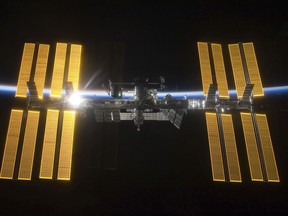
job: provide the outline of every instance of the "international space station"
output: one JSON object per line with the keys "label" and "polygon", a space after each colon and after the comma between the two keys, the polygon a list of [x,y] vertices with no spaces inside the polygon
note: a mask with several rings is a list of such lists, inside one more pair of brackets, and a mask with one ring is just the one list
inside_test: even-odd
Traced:
{"label": "international space station", "polygon": [[[158,80],[150,80],[145,77],[136,77],[132,82],[124,82],[120,80],[110,80],[106,93],[112,97],[105,99],[89,97],[81,97],[78,92],[82,45],[57,42],[55,52],[53,72],[49,96],[44,94],[44,86],[49,55],[50,46],[46,44],[25,43],[23,53],[15,97],[21,105],[11,110],[0,174],[0,179],[28,180],[32,179],[35,146],[38,145],[42,147],[39,179],[64,180],[71,180],[71,171],[75,121],[76,113],[84,113],[88,110],[92,110],[97,122],[111,123],[125,121],[133,121],[138,131],[146,121],[170,121],[176,128],[180,129],[182,120],[191,110],[201,110],[205,112],[213,180],[227,182],[242,182],[232,115],[239,114],[241,117],[250,172],[252,181],[273,182],[280,182],[266,114],[262,112],[258,114],[253,101],[263,97],[264,93],[253,43],[237,43],[228,45],[229,54],[237,93],[236,97],[230,97],[226,76],[225,65],[229,59],[223,57],[222,45],[217,43],[203,42],[197,42],[202,80],[204,99],[194,98],[173,98],[170,93],[161,98],[157,97],[158,92],[165,89],[165,78],[160,76]],[[40,115],[45,115],[45,130],[43,140],[37,140],[38,125]],[[130,88],[133,93],[131,98],[123,98],[123,88]]]}

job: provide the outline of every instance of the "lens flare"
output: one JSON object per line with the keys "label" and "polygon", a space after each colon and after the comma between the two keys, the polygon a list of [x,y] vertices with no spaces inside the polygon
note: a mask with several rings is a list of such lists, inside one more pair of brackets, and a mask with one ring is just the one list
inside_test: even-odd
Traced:
{"label": "lens flare", "polygon": [[68,101],[72,106],[76,107],[79,106],[82,102],[83,101],[81,97],[77,94],[75,94],[71,95],[68,99]]}

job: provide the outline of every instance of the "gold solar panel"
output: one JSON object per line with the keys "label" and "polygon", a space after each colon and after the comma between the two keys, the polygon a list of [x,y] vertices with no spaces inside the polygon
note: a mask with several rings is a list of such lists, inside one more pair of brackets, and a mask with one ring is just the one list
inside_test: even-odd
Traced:
{"label": "gold solar panel", "polygon": [[230,180],[232,182],[241,182],[241,176],[237,151],[237,149],[234,131],[233,123],[231,114],[221,114],[222,126],[223,130],[224,140],[226,152],[228,168]]}
{"label": "gold solar panel", "polygon": [[225,181],[225,176],[223,164],[222,153],[220,142],[218,126],[216,113],[210,113],[206,112],[206,119],[208,135],[209,143],[210,154],[213,178],[214,181]]}
{"label": "gold solar panel", "polygon": [[275,158],[269,129],[266,114],[256,114],[256,116],[261,143],[263,152],[264,159],[267,175],[268,181],[275,182],[280,182]]}
{"label": "gold solar panel", "polygon": [[236,90],[238,98],[241,97],[242,97],[244,90],[246,86],[246,80],[244,72],[242,60],[240,52],[239,45],[237,44],[229,44],[228,46],[231,60],[234,78],[235,83],[236,87]]}
{"label": "gold solar panel", "polygon": [[260,75],[256,57],[254,48],[253,43],[243,43],[243,47],[249,75],[251,85],[252,84],[254,84],[253,91],[253,96],[255,97],[260,96],[264,96],[263,88]]}
{"label": "gold solar panel", "polygon": [[58,174],[57,179],[60,180],[70,180],[71,168],[72,158],[72,154],[73,144],[74,134],[75,118],[76,112],[74,111],[64,111],[63,118],[62,134],[61,139],[60,153],[59,160]]}
{"label": "gold solar panel", "polygon": [[58,126],[58,122],[59,110],[55,110],[47,109],[47,114],[45,130],[43,146],[41,163],[40,172],[40,178],[52,179],[53,175],[54,161],[56,142],[57,130]]}
{"label": "gold solar panel", "polygon": [[210,84],[213,84],[210,61],[208,48],[208,44],[203,42],[199,42],[197,43],[200,63],[200,67],[201,71],[202,81],[204,96],[206,96],[207,95]]}
{"label": "gold solar panel", "polygon": [[19,170],[18,179],[27,180],[31,180],[32,169],[33,165],[34,155],[36,142],[38,126],[40,112],[38,111],[28,111],[28,113],[25,132],[21,157],[20,165]]}
{"label": "gold solar panel", "polygon": [[23,110],[19,110],[13,109],[12,108],[10,118],[7,135],[2,163],[0,178],[11,179],[13,178],[15,163],[17,152],[19,139],[22,120],[23,112]]}
{"label": "gold solar panel", "polygon": [[68,81],[73,83],[73,87],[74,91],[76,91],[78,90],[79,76],[80,67],[81,59],[81,54],[82,46],[80,45],[72,44],[71,46],[70,57],[68,75]]}
{"label": "gold solar panel", "polygon": [[25,43],[23,52],[21,64],[19,74],[16,92],[15,96],[18,97],[26,97],[27,95],[27,81],[29,81],[30,77],[31,70],[32,66],[33,58],[34,54],[35,44],[29,43]]}
{"label": "gold solar panel", "polygon": [[38,97],[42,99],[43,98],[43,94],[45,81],[46,72],[48,59],[49,51],[49,47],[51,46],[44,44],[40,44],[38,50],[37,62],[36,63],[34,79],[35,83],[38,93]]}
{"label": "gold solar panel", "polygon": [[62,93],[63,84],[64,74],[65,64],[66,60],[66,56],[67,44],[63,43],[57,43],[56,48],[55,58],[54,63],[53,73],[51,87],[51,92],[50,96],[53,97],[61,97]]}
{"label": "gold solar panel", "polygon": [[241,117],[243,128],[246,146],[247,154],[248,154],[249,166],[252,180],[255,181],[263,181],[263,176],[261,168],[260,160],[258,150],[255,134],[252,118],[251,113],[245,113],[241,112]]}
{"label": "gold solar panel", "polygon": [[211,45],[214,63],[215,71],[217,82],[217,86],[220,98],[229,98],[228,86],[227,81],[223,57],[221,44],[214,44],[212,43]]}

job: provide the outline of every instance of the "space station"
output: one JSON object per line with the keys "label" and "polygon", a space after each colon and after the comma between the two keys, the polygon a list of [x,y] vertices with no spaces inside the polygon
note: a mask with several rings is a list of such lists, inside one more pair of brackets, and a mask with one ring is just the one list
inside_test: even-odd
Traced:
{"label": "space station", "polygon": [[[199,73],[201,73],[204,98],[200,98],[191,96],[175,97],[166,90],[165,76],[151,81],[149,77],[137,77],[127,82],[122,81],[122,70],[115,70],[114,74],[104,87],[107,97],[101,98],[83,93],[83,89],[79,89],[79,80],[81,67],[82,45],[67,43],[55,43],[55,52],[51,52],[49,44],[25,43],[22,56],[15,96],[15,107],[11,109],[9,125],[7,125],[7,135],[4,149],[1,166],[0,178],[14,180],[33,180],[32,173],[37,172],[38,179],[61,180],[71,180],[71,171],[73,167],[73,155],[74,135],[77,115],[85,116],[87,112],[93,112],[95,122],[106,124],[114,124],[114,131],[124,121],[128,121],[135,125],[135,129],[141,134],[142,126],[147,121],[164,121],[171,122],[171,126],[180,131],[183,118],[191,112],[196,111],[204,112],[206,119],[207,135],[211,167],[206,167],[212,171],[213,181],[232,182],[242,182],[241,172],[239,162],[233,119],[233,115],[240,115],[250,172],[251,181],[270,182],[280,182],[275,156],[266,113],[257,109],[257,102],[264,97],[264,93],[253,42],[238,43],[223,45],[218,43],[202,42],[197,42],[197,46],[200,64]],[[236,90],[236,95],[231,95],[228,86],[225,67],[227,63],[231,64]],[[44,89],[48,62],[53,62],[53,70],[50,89]],[[45,122],[44,133],[43,137],[39,136],[39,122],[42,118]],[[34,166],[35,153],[40,153],[41,162],[39,167]],[[120,44],[114,50],[118,56],[125,51]],[[224,57],[222,49],[224,45],[229,51],[229,58]],[[118,66],[124,65],[121,59],[113,63]],[[87,83],[91,83],[96,76],[93,76]],[[41,152],[34,151],[37,145]],[[112,159],[116,164],[116,156]]]}

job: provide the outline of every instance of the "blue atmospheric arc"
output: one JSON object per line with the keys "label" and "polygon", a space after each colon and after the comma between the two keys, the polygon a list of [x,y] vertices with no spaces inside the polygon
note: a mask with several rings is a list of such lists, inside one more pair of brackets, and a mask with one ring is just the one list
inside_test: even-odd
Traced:
{"label": "blue atmospheric arc", "polygon": [[[204,98],[203,91],[178,91],[180,92],[174,91],[164,91],[162,92],[158,92],[157,96],[161,99],[162,98],[169,94],[173,97],[178,99],[189,98]],[[108,99],[112,97],[108,95],[106,91],[100,90],[95,90],[83,91],[79,90],[78,94],[83,97],[91,98]],[[274,87],[265,87],[264,90],[265,96],[279,95],[288,94],[288,86],[276,86]],[[0,84],[0,94],[5,95],[10,95],[15,94],[16,90],[16,86],[10,85],[4,85]],[[126,99],[133,97],[133,92],[124,91],[122,96]],[[229,93],[231,97],[236,97],[236,90],[229,90]],[[50,92],[49,88],[44,90],[44,95],[49,96]]]}

